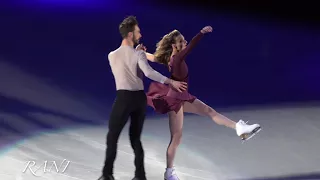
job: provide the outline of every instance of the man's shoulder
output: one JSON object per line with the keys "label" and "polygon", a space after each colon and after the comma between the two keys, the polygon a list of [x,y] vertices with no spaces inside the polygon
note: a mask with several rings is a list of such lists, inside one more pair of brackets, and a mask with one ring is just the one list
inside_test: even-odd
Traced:
{"label": "man's shoulder", "polygon": [[146,55],[145,51],[141,50],[135,50],[135,55],[136,53],[137,57],[142,58],[146,58]]}
{"label": "man's shoulder", "polygon": [[134,53],[136,51],[129,48],[121,46],[119,47],[116,49],[110,52],[109,51],[109,55],[118,54],[122,54],[126,52]]}
{"label": "man's shoulder", "polygon": [[120,59],[124,56],[126,56],[126,58],[129,54],[131,60],[132,59],[142,59],[146,58],[146,55],[144,51],[142,50],[137,50],[128,48],[120,47],[108,53],[108,57],[109,61],[113,59],[117,59],[121,58]]}
{"label": "man's shoulder", "polygon": [[114,51],[112,51],[108,53],[107,58],[109,61],[111,60],[114,53],[112,52]]}
{"label": "man's shoulder", "polygon": [[117,53],[119,50],[119,48],[114,50],[109,52],[108,55],[108,59],[110,60],[117,54],[119,53]]}
{"label": "man's shoulder", "polygon": [[108,55],[110,55],[115,54],[121,50],[122,49],[118,48],[117,49],[110,51]]}

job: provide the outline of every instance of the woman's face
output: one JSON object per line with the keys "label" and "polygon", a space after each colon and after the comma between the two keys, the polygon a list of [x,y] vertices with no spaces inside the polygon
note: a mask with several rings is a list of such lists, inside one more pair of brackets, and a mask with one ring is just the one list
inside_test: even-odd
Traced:
{"label": "woman's face", "polygon": [[178,49],[176,50],[179,51],[180,51],[186,48],[187,44],[187,41],[185,40],[183,35],[180,35],[176,37],[176,42],[175,40],[174,48]]}

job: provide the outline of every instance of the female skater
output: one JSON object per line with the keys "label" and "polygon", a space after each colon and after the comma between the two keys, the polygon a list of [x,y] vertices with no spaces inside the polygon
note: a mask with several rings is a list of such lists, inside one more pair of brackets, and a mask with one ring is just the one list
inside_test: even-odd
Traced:
{"label": "female skater", "polygon": [[[234,129],[239,137],[240,136],[242,140],[248,140],[261,129],[259,124],[248,125],[243,121],[241,120],[237,123],[218,113],[212,108],[201,101],[187,91],[181,92],[174,91],[174,89],[156,82],[152,82],[147,93],[148,101],[148,105],[154,108],[156,112],[163,114],[167,113],[169,117],[169,124],[171,135],[171,139],[167,151],[167,167],[164,175],[166,180],[177,180],[179,179],[173,168],[173,163],[176,151],[178,146],[181,141],[184,112],[186,112],[210,117],[215,123]],[[161,63],[168,67],[171,74],[171,78],[178,81],[183,81],[188,83],[189,76],[188,72],[188,68],[185,60],[187,56],[195,46],[206,33],[212,32],[212,26],[206,26],[194,37],[188,45],[184,37],[179,31],[175,30],[164,36],[157,44],[157,48],[155,54],[146,53],[147,57],[150,61]]]}

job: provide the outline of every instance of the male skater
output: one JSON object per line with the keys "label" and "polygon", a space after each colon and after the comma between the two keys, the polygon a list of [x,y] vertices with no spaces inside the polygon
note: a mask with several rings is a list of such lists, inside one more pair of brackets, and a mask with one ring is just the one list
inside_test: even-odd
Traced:
{"label": "male skater", "polygon": [[129,117],[131,118],[131,122],[129,132],[130,140],[135,156],[134,164],[136,168],[134,180],[146,180],[144,165],[144,151],[140,140],[146,113],[147,99],[144,90],[143,79],[143,74],[147,77],[158,82],[169,85],[180,92],[185,91],[187,87],[185,82],[180,82],[169,79],[152,69],[148,63],[145,52],[142,50],[134,49],[134,45],[138,44],[141,37],[140,29],[138,25],[138,22],[134,16],[129,16],[123,20],[119,27],[120,33],[123,39],[120,47],[108,54],[108,58],[115,81],[117,93],[110,117],[109,122],[109,130],[107,136],[107,145],[105,163],[103,169],[103,173],[99,180],[114,180],[113,173],[113,167],[116,156],[117,144],[120,134]]}

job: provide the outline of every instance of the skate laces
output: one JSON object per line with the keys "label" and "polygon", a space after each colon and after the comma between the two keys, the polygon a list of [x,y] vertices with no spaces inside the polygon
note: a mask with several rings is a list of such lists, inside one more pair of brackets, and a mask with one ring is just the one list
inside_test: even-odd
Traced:
{"label": "skate laces", "polygon": [[239,124],[243,125],[247,125],[247,124],[249,121],[244,122],[243,120],[239,120]]}
{"label": "skate laces", "polygon": [[171,174],[172,175],[176,176],[177,174],[176,175],[176,171],[173,167]]}

